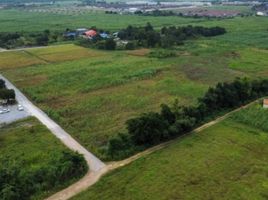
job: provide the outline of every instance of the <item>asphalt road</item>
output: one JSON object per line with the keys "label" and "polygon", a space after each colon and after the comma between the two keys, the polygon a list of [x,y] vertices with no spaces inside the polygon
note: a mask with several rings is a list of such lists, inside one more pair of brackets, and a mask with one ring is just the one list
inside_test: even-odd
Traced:
{"label": "asphalt road", "polygon": [[90,171],[95,172],[99,171],[100,170],[105,167],[105,164],[95,156],[82,146],[65,131],[56,123],[51,119],[41,110],[27,99],[27,97],[22,94],[15,86],[4,77],[0,74],[0,79],[1,79],[5,80],[7,88],[12,89],[14,89],[16,94],[16,98],[19,104],[21,104],[30,114],[38,119],[42,123],[58,138],[68,147],[73,150],[79,152],[77,153],[83,154],[85,159],[90,167]]}

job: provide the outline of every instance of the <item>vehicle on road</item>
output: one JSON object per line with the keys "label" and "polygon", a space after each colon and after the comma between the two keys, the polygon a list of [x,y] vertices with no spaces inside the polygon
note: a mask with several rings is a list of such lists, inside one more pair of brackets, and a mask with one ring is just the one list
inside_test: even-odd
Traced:
{"label": "vehicle on road", "polygon": [[22,105],[18,105],[17,109],[19,110],[17,111],[23,111],[24,109]]}
{"label": "vehicle on road", "polygon": [[10,112],[10,109],[6,108],[0,110],[0,114],[4,114]]}

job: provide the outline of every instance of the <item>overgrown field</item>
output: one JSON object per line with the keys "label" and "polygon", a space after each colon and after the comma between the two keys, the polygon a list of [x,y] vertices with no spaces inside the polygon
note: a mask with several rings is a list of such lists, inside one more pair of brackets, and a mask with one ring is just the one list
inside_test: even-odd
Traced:
{"label": "overgrown field", "polygon": [[64,146],[42,125],[35,118],[29,118],[0,128],[0,199],[42,199],[52,193],[53,193],[70,184],[82,176],[86,171],[87,167],[83,157],[72,152]]}
{"label": "overgrown field", "polygon": [[[108,138],[125,129],[124,121],[142,112],[157,111],[161,103],[171,104],[177,98],[181,104],[194,104],[207,88],[221,81],[230,81],[237,77],[247,76],[253,78],[267,77],[268,71],[268,62],[266,62],[268,55],[267,18],[248,17],[222,20],[202,21],[194,25],[211,26],[219,26],[226,27],[227,31],[226,35],[210,38],[206,38],[188,41],[185,45],[179,46],[172,50],[175,56],[164,58],[158,57],[160,49],[143,49],[131,51],[116,51],[110,52],[91,50],[71,45],[52,46],[47,48],[33,49],[17,52],[6,52],[0,54],[0,70],[32,99],[36,103],[86,147],[101,157]],[[17,56],[21,62],[14,62],[12,55]],[[173,20],[169,22],[178,25]]]}
{"label": "overgrown field", "polygon": [[[116,170],[106,175],[95,185],[86,191],[73,198],[73,200],[100,199],[119,200],[159,200],[182,199],[259,199],[267,199],[268,195],[268,181],[267,183],[268,161],[267,157],[268,149],[268,134],[267,130],[268,110],[264,110],[259,104],[236,113],[229,118],[217,124],[198,133],[194,133],[176,141],[166,148],[143,157],[124,167]],[[260,123],[255,123],[258,121],[256,118],[260,119]]]}

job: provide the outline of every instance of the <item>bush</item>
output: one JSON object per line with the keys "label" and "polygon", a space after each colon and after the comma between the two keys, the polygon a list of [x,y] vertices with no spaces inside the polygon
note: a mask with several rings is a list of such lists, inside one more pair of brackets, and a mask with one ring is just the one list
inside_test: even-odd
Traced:
{"label": "bush", "polygon": [[0,80],[0,89],[5,89],[6,88],[5,81],[1,79]]}
{"label": "bush", "polygon": [[105,49],[108,50],[115,50],[116,46],[116,42],[111,38],[106,40],[105,41]]}
{"label": "bush", "polygon": [[0,199],[7,200],[16,200],[18,199],[23,200],[30,199],[31,195],[40,192],[44,190],[48,190],[52,189],[55,185],[60,184],[70,179],[70,176],[75,177],[79,177],[87,172],[87,167],[86,163],[82,155],[72,152],[63,151],[59,154],[55,155],[53,161],[46,166],[41,167],[37,168],[30,168],[25,170],[21,170],[20,166],[24,163],[11,162],[13,163],[5,163],[5,165],[0,165]]}
{"label": "bush", "polygon": [[7,100],[9,102],[14,102],[15,100],[16,94],[15,96],[15,91],[13,89],[9,89],[4,88],[0,89],[0,99]]}
{"label": "bush", "polygon": [[164,140],[168,138],[168,134],[167,130],[168,126],[168,123],[160,114],[151,112],[150,113],[146,113],[137,118],[131,119],[126,122],[128,131],[129,135],[130,134],[131,138],[135,145],[150,145],[157,144],[163,140]]}
{"label": "bush", "polygon": [[134,50],[135,48],[135,44],[132,42],[128,42],[125,47],[126,50]]}

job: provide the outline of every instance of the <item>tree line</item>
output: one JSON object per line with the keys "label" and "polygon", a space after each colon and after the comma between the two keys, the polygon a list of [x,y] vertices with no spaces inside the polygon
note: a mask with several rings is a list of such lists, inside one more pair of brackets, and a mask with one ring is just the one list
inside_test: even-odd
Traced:
{"label": "tree line", "polygon": [[27,46],[45,46],[51,43],[63,40],[62,33],[58,32],[52,32],[49,30],[45,30],[42,32],[34,32],[30,33],[22,32],[1,32],[0,35],[0,47],[9,49],[18,47]]}
{"label": "tree line", "polygon": [[22,169],[23,164],[16,161],[11,161],[8,157],[0,160],[7,160],[0,165],[0,200],[26,200],[35,194],[40,193],[44,191],[48,191],[56,187],[61,185],[72,178],[72,179],[80,177],[85,174],[87,170],[87,166],[83,156],[76,153],[64,151],[59,154],[53,156],[53,160],[45,166],[40,166],[37,168],[32,168]]}
{"label": "tree line", "polygon": [[119,31],[118,37],[122,40],[134,41],[136,46],[143,47],[159,47],[168,48],[177,45],[183,44],[184,39],[185,40],[202,36],[207,37],[215,36],[225,34],[226,30],[221,27],[210,27],[210,28],[199,26],[190,26],[192,25],[181,27],[177,27],[173,26],[169,27],[163,27],[160,32],[156,31],[153,26],[148,22],[147,25],[143,27],[137,27],[129,25],[128,27]]}
{"label": "tree line", "polygon": [[199,98],[196,106],[180,106],[177,99],[171,107],[162,103],[160,112],[154,112],[144,113],[137,117],[126,121],[127,133],[120,133],[115,137],[110,139],[108,143],[107,152],[108,157],[115,160],[125,158],[138,151],[145,149],[149,147],[182,135],[205,123],[207,121],[222,113],[243,105],[258,98],[268,95],[268,79],[264,80],[250,80],[246,78],[241,79],[239,78],[229,83],[219,83],[214,87],[209,88],[202,98]]}
{"label": "tree line", "polygon": [[6,86],[5,81],[1,79],[0,80],[0,99],[8,101],[6,102],[9,103],[13,103],[15,102],[16,94],[15,96],[15,91],[12,89],[7,89]]}

